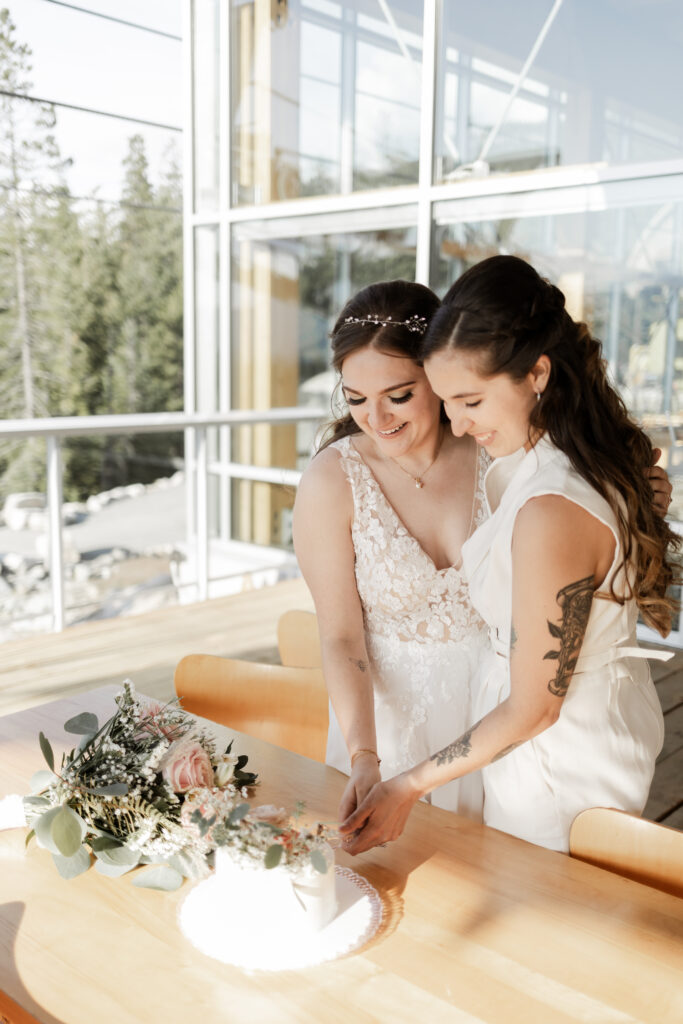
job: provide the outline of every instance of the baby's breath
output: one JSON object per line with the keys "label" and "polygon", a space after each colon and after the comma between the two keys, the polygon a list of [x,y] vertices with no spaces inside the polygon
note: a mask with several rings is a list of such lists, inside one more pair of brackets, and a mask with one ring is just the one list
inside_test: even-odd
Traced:
{"label": "baby's breath", "polygon": [[[278,810],[277,821],[267,821],[269,808],[251,808],[247,801],[257,776],[245,770],[246,757],[232,754],[232,742],[226,750],[219,750],[215,739],[174,701],[161,705],[139,698],[130,679],[115,699],[118,710],[101,727],[93,714],[80,715],[66,723],[65,730],[81,737],[75,749],[63,756],[48,785],[25,802],[26,819],[44,845],[60,845],[46,833],[57,806],[67,808],[67,824],[100,861],[124,871],[143,863],[167,864],[180,880],[184,874],[200,878],[207,870],[207,860],[218,845],[228,847],[236,857],[264,862],[266,866],[280,862],[295,870],[329,839],[330,831],[321,826],[311,830],[299,824],[300,807],[294,820]],[[193,787],[181,771],[176,777],[172,763],[187,757],[203,762],[202,783]],[[51,766],[52,751],[46,738],[41,735],[41,747]],[[83,858],[71,854],[83,871]],[[206,786],[207,775],[213,775],[213,786]],[[61,865],[70,858],[65,852],[60,859]]]}

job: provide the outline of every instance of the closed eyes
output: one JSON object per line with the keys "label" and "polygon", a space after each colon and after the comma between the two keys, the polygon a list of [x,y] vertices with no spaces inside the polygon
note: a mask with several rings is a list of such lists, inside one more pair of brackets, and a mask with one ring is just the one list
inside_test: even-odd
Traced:
{"label": "closed eyes", "polygon": [[[413,396],[413,392],[409,391],[403,395],[395,397],[393,396],[388,396],[391,402],[398,405],[403,404],[410,400]],[[363,398],[353,398],[346,394],[346,400],[350,406],[358,406],[364,403],[367,399]]]}

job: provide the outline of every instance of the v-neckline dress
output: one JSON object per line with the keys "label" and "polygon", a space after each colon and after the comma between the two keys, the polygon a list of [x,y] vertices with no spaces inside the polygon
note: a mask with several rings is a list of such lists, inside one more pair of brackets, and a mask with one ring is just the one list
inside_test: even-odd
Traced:
{"label": "v-neckline dress", "polygon": [[[332,444],[339,454],[353,497],[352,541],[354,546],[356,582],[363,609],[366,644],[373,681],[377,738],[383,778],[388,778],[426,758],[457,738],[471,723],[473,683],[487,640],[487,631],[479,615],[473,610],[461,566],[439,569],[401,520],[366,462],[354,446],[350,436]],[[478,772],[437,789],[430,795],[433,804],[480,819],[482,799],[481,779]],[[350,769],[348,753],[336,717],[331,707],[326,762],[349,774]],[[483,483],[488,460],[484,452],[478,452],[474,471],[471,531],[480,525],[486,516]]]}

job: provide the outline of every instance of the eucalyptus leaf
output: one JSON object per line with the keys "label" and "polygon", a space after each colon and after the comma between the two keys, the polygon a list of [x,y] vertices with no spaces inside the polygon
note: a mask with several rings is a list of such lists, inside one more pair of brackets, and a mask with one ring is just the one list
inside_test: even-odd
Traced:
{"label": "eucalyptus leaf", "polygon": [[95,735],[99,730],[99,723],[96,715],[90,712],[83,712],[68,720],[64,725],[64,730],[69,733],[80,735]]}
{"label": "eucalyptus leaf", "polygon": [[121,847],[123,844],[120,839],[106,833],[101,833],[89,841],[89,844],[94,853],[100,850],[104,850]]}
{"label": "eucalyptus leaf", "polygon": [[182,884],[184,879],[182,873],[167,865],[162,864],[142,871],[135,876],[132,884],[137,887],[148,888],[161,891],[172,891],[178,889]]}
{"label": "eucalyptus leaf", "polygon": [[31,829],[28,833],[25,840],[25,847],[29,847],[28,846],[30,842],[35,836],[35,830]]}
{"label": "eucalyptus leaf", "polygon": [[275,868],[279,864],[283,854],[283,848],[281,844],[274,843],[270,846],[266,852],[264,860],[265,869],[270,869]]}
{"label": "eucalyptus leaf", "polygon": [[91,787],[82,787],[89,793],[95,795],[126,795],[129,791],[129,786],[125,783],[112,783],[106,785]]}
{"label": "eucalyptus leaf", "polygon": [[228,817],[227,821],[229,825],[233,825],[237,823],[241,820],[248,814],[250,807],[249,803],[240,803],[236,808],[233,809]]}
{"label": "eucalyptus leaf", "polygon": [[184,877],[194,879],[206,878],[209,874],[209,868],[205,856],[195,852],[192,854],[187,851],[179,851],[167,861],[168,866],[181,873]]}
{"label": "eucalyptus leaf", "polygon": [[51,836],[57,848],[56,852],[66,859],[74,855],[81,845],[85,837],[86,831],[86,824],[75,811],[67,805],[63,805],[53,819],[51,825]]}
{"label": "eucalyptus leaf", "polygon": [[36,837],[39,845],[54,854],[61,854],[62,852],[57,846],[52,834],[52,825],[55,818],[60,814],[63,809],[62,805],[58,805],[47,810],[36,818],[33,823]]}
{"label": "eucalyptus leaf", "polygon": [[140,852],[132,849],[122,844],[117,846],[95,847],[96,839],[93,843],[93,851],[99,861],[111,866],[126,866],[129,868],[136,866],[140,860]]}
{"label": "eucalyptus leaf", "polygon": [[96,872],[106,877],[118,878],[133,870],[138,865],[115,865],[106,863],[102,860],[96,858],[95,867]]}
{"label": "eucalyptus leaf", "polygon": [[33,814],[38,814],[49,809],[51,805],[49,799],[43,796],[37,795],[29,795],[23,798],[24,811]]}
{"label": "eucalyptus leaf", "polygon": [[50,770],[54,772],[54,755],[50,743],[42,731],[39,734],[39,742],[41,750]]}
{"label": "eucalyptus leaf", "polygon": [[90,867],[91,861],[90,852],[82,845],[71,857],[64,857],[57,854],[53,854],[53,860],[61,877],[67,879],[73,878],[83,873]]}
{"label": "eucalyptus leaf", "polygon": [[40,770],[33,774],[30,781],[30,786],[32,794],[38,794],[51,785],[56,779],[55,775],[52,771]]}
{"label": "eucalyptus leaf", "polygon": [[280,826],[274,824],[274,823],[266,821],[260,821],[258,820],[254,823],[259,827],[265,829],[271,832],[275,835],[280,835],[285,830]]}
{"label": "eucalyptus leaf", "polygon": [[328,870],[328,863],[323,853],[318,849],[313,849],[310,853],[310,861],[315,870],[322,874],[326,874]]}

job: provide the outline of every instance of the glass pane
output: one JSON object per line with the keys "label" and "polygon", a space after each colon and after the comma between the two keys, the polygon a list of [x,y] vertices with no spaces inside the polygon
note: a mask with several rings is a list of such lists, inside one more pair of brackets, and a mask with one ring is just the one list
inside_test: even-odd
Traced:
{"label": "glass pane", "polygon": [[607,193],[607,209],[506,217],[496,220],[461,221],[462,207],[452,202],[438,205],[433,285],[441,294],[467,267],[496,252],[513,253],[526,259],[564,291],[572,317],[588,322],[595,336],[601,340],[613,377],[631,412],[639,418],[658,447],[664,449],[664,462],[675,481],[676,514],[683,517],[683,248],[683,202],[611,203]]}
{"label": "glass pane", "polygon": [[[345,301],[358,289],[377,280],[398,277],[415,279],[415,229],[411,227],[342,234],[320,234],[260,241],[239,236],[234,243],[232,356],[233,408],[310,407],[329,409],[335,381],[329,366],[329,332]],[[236,461],[257,465],[303,468],[310,458],[315,430],[313,423],[294,426],[244,428],[233,432],[233,456]],[[287,534],[288,497],[280,489],[240,482],[233,487],[233,535],[239,539],[264,543],[279,543]]]}
{"label": "glass pane", "polygon": [[683,69],[679,57],[683,26],[668,4],[635,3],[630,0],[567,0],[562,4],[539,0],[516,5],[500,0],[483,5],[456,1],[443,4],[443,19],[439,49],[435,177],[437,181],[491,171],[510,172],[558,165],[596,163],[609,165],[680,157],[683,152],[683,109],[678,101],[683,85]]}
{"label": "glass pane", "polygon": [[[95,436],[65,440],[62,449],[63,485],[63,565],[65,620],[66,625],[123,615],[131,615],[178,603],[177,569],[187,558],[183,434],[171,433],[128,436]],[[46,443],[41,437],[3,445],[0,457],[0,502],[4,509],[4,521],[0,527],[0,551],[5,552],[0,583],[0,640],[49,631],[52,627],[52,601],[45,484]]]}
{"label": "glass pane", "polygon": [[251,5],[233,0],[231,26],[233,197],[235,203],[262,203],[310,195],[348,193],[356,190],[417,182],[418,173],[420,91],[421,87],[422,5],[411,0],[349,0],[343,4],[322,0],[291,0],[286,4],[274,4],[269,0],[255,0]]}
{"label": "glass pane", "polygon": [[196,211],[216,210],[219,202],[219,119],[218,115],[219,95],[219,0],[193,0],[193,109],[194,131],[193,147],[194,169],[194,203]]}
{"label": "glass pane", "polygon": [[202,226],[195,229],[195,409],[202,412],[214,412],[220,408],[219,399],[218,307],[219,300],[218,289],[219,263],[218,240],[218,228],[211,226]]}

